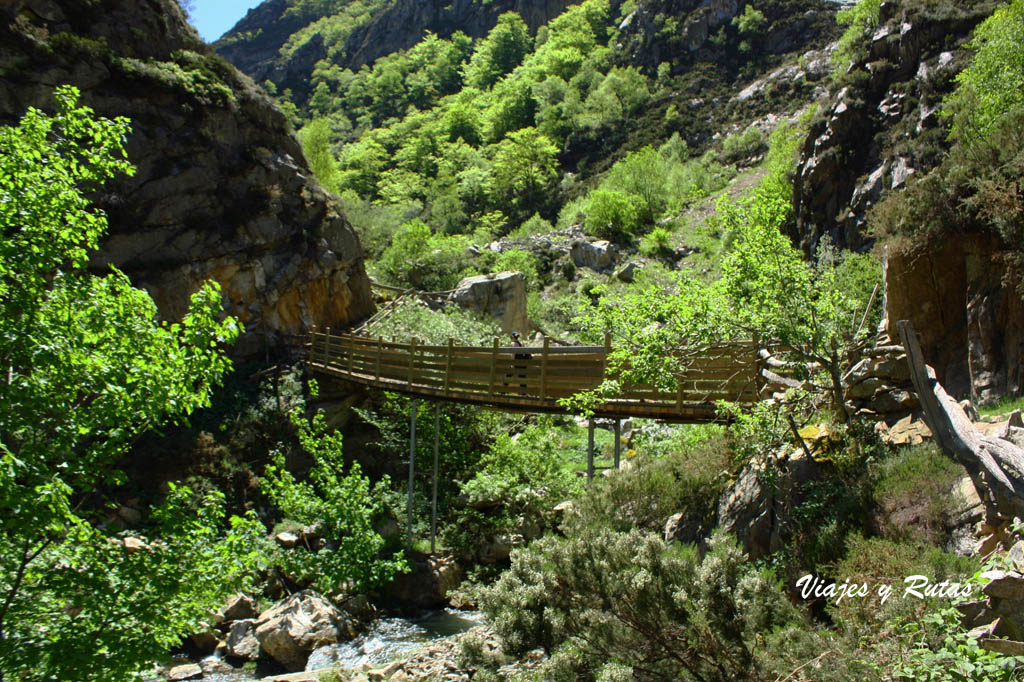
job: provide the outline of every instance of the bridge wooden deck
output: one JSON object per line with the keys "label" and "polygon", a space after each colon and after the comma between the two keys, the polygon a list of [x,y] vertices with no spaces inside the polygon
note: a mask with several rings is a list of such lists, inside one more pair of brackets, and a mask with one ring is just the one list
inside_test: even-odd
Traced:
{"label": "bridge wooden deck", "polygon": [[[312,334],[307,364],[314,373],[423,399],[474,404],[509,411],[537,413],[569,413],[557,400],[598,387],[608,374],[607,359],[611,346],[552,346],[547,340],[539,347],[501,347],[497,338],[491,347],[460,346],[451,341],[442,346],[400,342],[348,334],[331,334],[329,330]],[[616,418],[639,417],[675,422],[699,423],[717,421],[715,401],[726,400],[744,403],[755,403],[766,386],[756,345],[752,341],[718,345],[682,359],[674,390],[642,385],[625,385],[617,397],[596,407],[595,417]]]}

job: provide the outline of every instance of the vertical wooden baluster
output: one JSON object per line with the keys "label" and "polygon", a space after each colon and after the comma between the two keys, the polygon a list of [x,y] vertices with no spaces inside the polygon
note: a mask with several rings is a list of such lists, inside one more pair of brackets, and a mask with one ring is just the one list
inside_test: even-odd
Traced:
{"label": "vertical wooden baluster", "polygon": [[325,368],[329,365],[330,348],[329,350],[330,342],[330,327],[328,326],[325,331],[324,346],[324,352],[323,363]]}
{"label": "vertical wooden baluster", "polygon": [[413,384],[414,372],[414,361],[417,343],[417,339],[414,337],[411,341],[409,348],[408,374],[407,383],[410,388]]}
{"label": "vertical wooden baluster", "polygon": [[621,436],[621,418],[616,418],[614,426],[614,464],[617,471],[620,467],[620,458]]}
{"label": "vertical wooden baluster", "polygon": [[435,402],[434,442],[433,446],[433,466],[432,487],[431,510],[431,553],[433,554],[436,550],[437,505],[438,477],[439,443],[439,403]]}
{"label": "vertical wooden baluster", "polygon": [[604,380],[607,369],[607,358],[611,351],[611,335],[607,331],[604,336],[604,355],[602,360],[601,379]]}
{"label": "vertical wooden baluster", "polygon": [[546,399],[547,364],[548,363],[549,347],[549,338],[545,336],[544,338],[541,367],[540,401],[543,403]]}
{"label": "vertical wooden baluster", "polygon": [[493,344],[490,367],[490,374],[488,394],[489,396],[493,396],[494,392],[496,369],[499,345],[499,339],[495,336]]}
{"label": "vertical wooden baluster", "polygon": [[677,410],[680,415],[683,411],[683,398],[684,392],[683,375],[679,374],[677,377]]}
{"label": "vertical wooden baluster", "polygon": [[378,335],[377,342],[376,367],[375,370],[375,380],[378,385],[380,384],[381,374],[382,348],[382,338]]}
{"label": "vertical wooden baluster", "polygon": [[595,420],[593,416],[590,416],[588,423],[588,449],[587,474],[588,484],[592,481],[594,474],[594,458],[595,436]]}
{"label": "vertical wooden baluster", "polygon": [[411,550],[412,544],[413,512],[413,499],[415,468],[416,440],[416,430],[417,402],[414,398],[411,402],[410,425],[410,455],[408,489],[407,518],[407,549]]}
{"label": "vertical wooden baluster", "polygon": [[348,356],[348,374],[351,375],[354,373],[354,356],[356,341],[355,337],[353,335],[349,335],[348,338],[349,343]]}
{"label": "vertical wooden baluster", "polygon": [[444,391],[446,396],[449,395],[450,376],[453,358],[453,338],[449,337],[447,348],[446,365],[444,381]]}
{"label": "vertical wooden baluster", "polygon": [[317,357],[316,349],[315,346],[318,334],[317,333],[317,327],[314,325],[311,329],[310,335],[309,358],[309,362],[315,364]]}

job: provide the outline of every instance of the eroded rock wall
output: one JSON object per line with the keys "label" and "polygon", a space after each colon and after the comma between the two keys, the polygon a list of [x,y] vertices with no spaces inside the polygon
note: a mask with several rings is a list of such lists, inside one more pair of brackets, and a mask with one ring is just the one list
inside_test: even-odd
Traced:
{"label": "eroded rock wall", "polygon": [[976,402],[987,402],[1004,395],[1019,395],[1024,388],[1021,361],[1024,357],[1024,299],[1021,295],[1021,252],[1007,249],[992,237],[964,236],[959,239],[912,250],[890,250],[886,257],[886,316],[892,337],[895,332],[895,322],[904,319],[911,321],[919,335],[926,361],[934,367],[939,380],[950,394],[960,399],[970,398]]}
{"label": "eroded rock wall", "polygon": [[868,210],[888,192],[902,187],[911,175],[925,173],[938,165],[947,146],[945,129],[939,115],[942,98],[955,86],[954,78],[970,58],[963,46],[974,27],[994,10],[995,2],[956,0],[939,11],[913,3],[887,0],[881,5],[880,26],[870,38],[866,58],[848,66],[844,87],[838,89],[807,137],[795,177],[794,198],[796,218],[793,240],[811,255],[823,235],[830,235],[836,245],[861,250],[871,242],[866,232]]}
{"label": "eroded rock wall", "polygon": [[311,175],[299,145],[278,108],[246,78],[201,42],[173,0],[66,0],[8,0],[0,4],[0,122],[15,123],[29,106],[52,112],[54,87],[68,83],[81,89],[83,102],[104,116],[127,116],[133,122],[126,152],[139,171],[131,178],[117,178],[96,201],[109,214],[110,232],[93,264],[99,270],[112,263],[150,292],[166,319],[179,319],[187,308],[189,295],[209,278],[222,283],[227,311],[243,320],[247,332],[232,352],[251,357],[287,335],[300,333],[315,325],[341,325],[367,316],[373,308],[359,240],[336,204]]}

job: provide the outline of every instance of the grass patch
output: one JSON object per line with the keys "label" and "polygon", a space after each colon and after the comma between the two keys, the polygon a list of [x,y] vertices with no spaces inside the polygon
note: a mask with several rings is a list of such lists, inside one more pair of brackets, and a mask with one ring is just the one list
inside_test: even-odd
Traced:
{"label": "grass patch", "polygon": [[876,521],[883,536],[896,539],[914,539],[931,544],[939,543],[947,519],[958,502],[951,491],[954,484],[964,473],[961,466],[942,453],[932,443],[904,449],[880,464],[873,493],[878,509]]}
{"label": "grass patch", "polygon": [[999,416],[1007,414],[1017,409],[1024,409],[1024,396],[1014,397],[1007,396],[1000,399],[996,402],[977,406],[978,411],[981,416]]}

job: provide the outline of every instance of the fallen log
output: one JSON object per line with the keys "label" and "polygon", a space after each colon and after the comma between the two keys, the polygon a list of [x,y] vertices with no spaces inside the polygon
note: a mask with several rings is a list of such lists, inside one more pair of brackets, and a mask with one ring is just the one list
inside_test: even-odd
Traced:
{"label": "fallen log", "polygon": [[911,323],[903,319],[896,325],[910,365],[911,378],[924,410],[926,421],[940,447],[965,467],[986,508],[989,525],[996,526],[1015,517],[1024,519],[1024,450],[1009,441],[984,435],[976,428],[957,401],[948,395],[937,379],[934,370],[925,364],[916,333]]}

